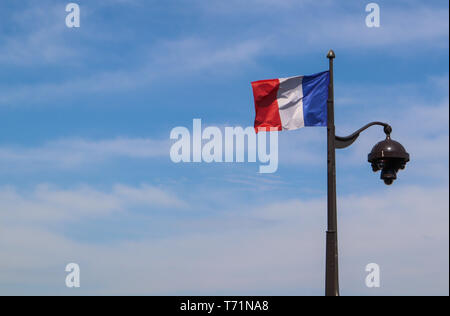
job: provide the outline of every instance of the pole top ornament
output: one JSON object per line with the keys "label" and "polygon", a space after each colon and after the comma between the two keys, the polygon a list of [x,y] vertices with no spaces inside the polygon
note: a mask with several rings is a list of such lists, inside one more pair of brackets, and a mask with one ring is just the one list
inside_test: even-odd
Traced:
{"label": "pole top ornament", "polygon": [[335,57],[335,54],[333,50],[331,49],[330,49],[327,55],[327,58],[332,59],[336,58]]}

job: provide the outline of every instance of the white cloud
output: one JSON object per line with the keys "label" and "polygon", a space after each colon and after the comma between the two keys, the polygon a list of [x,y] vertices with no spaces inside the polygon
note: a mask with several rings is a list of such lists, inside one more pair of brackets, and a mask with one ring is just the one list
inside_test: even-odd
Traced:
{"label": "white cloud", "polygon": [[[414,7],[386,7],[381,5],[381,27],[378,29],[371,29],[366,27],[364,23],[365,16],[362,10],[360,14],[343,14],[338,16],[332,21],[338,26],[333,28],[327,23],[323,24],[315,23],[320,28],[310,35],[309,40],[312,45],[320,39],[320,42],[326,41],[334,47],[347,49],[354,48],[389,48],[389,52],[401,53],[403,57],[416,55],[418,51],[431,49],[432,47],[436,49],[443,49],[448,48],[448,10],[443,10],[436,8]],[[411,47],[415,47],[416,51],[410,51]],[[409,49],[404,49],[407,44]]]}
{"label": "white cloud", "polygon": [[66,63],[72,59],[79,56],[79,51],[71,49],[69,43],[65,37],[66,27],[64,21],[65,13],[63,4],[51,4],[41,1],[38,3],[32,3],[24,8],[11,13],[10,20],[8,18],[8,23],[14,24],[15,28],[13,34],[2,34],[4,43],[0,48],[0,63],[28,66],[35,63],[40,64],[51,64]]}
{"label": "white cloud", "polygon": [[[326,207],[325,199],[305,201],[300,200],[276,201],[270,205],[252,206],[237,204],[235,211],[223,212],[219,215],[187,220],[173,218],[182,230],[176,235],[166,238],[151,239],[147,238],[137,241],[117,241],[104,244],[88,244],[72,240],[22,217],[20,212],[13,212],[5,217],[4,199],[0,198],[1,230],[0,249],[4,259],[0,263],[2,283],[16,286],[0,286],[0,292],[7,294],[74,294],[64,287],[64,266],[69,262],[77,262],[81,265],[82,281],[80,293],[89,294],[304,294],[321,295],[323,290],[325,221]],[[342,294],[433,294],[448,295],[448,188],[430,189],[415,187],[399,187],[362,196],[349,196],[339,199],[339,215]],[[35,197],[40,195],[37,190],[30,195],[22,194],[21,200],[33,200],[34,210],[39,213],[54,203],[60,203],[61,208],[73,209],[71,205],[85,205],[77,200],[85,201],[83,194],[64,192],[70,198],[61,200],[59,193],[48,199]],[[380,263],[382,274],[382,287],[372,291],[364,287],[365,265],[371,262]],[[100,211],[99,216],[115,217],[115,213],[102,214],[104,203],[88,203]],[[115,189],[111,195],[118,200],[125,190]],[[40,221],[52,221],[44,215]],[[134,199],[136,194],[127,194]]]}
{"label": "white cloud", "polygon": [[0,105],[9,106],[16,104],[27,105],[52,100],[61,100],[60,104],[64,104],[64,98],[69,94],[73,96],[88,94],[102,93],[111,91],[118,92],[129,91],[148,87],[154,80],[166,80],[174,76],[197,74],[202,71],[231,72],[236,70],[243,64],[252,64],[254,57],[258,56],[265,46],[263,41],[251,40],[240,40],[235,43],[223,43],[219,41],[210,41],[192,37],[169,41],[165,40],[159,42],[149,49],[146,57],[146,61],[136,67],[131,66],[126,68],[101,71],[81,77],[76,76],[53,82],[45,82],[25,84],[0,86]]}
{"label": "white cloud", "polygon": [[27,147],[10,146],[0,147],[0,162],[4,165],[8,165],[8,169],[23,168],[27,169],[36,168],[75,168],[85,164],[98,163],[110,159],[125,157],[137,159],[163,157],[168,157],[170,141],[148,139],[144,138],[118,138],[97,141],[78,139],[68,139],[49,142],[40,147],[31,148]]}
{"label": "white cloud", "polygon": [[164,69],[164,74],[168,71],[178,74],[182,74],[186,72],[198,71],[207,69],[214,70],[217,66],[224,71],[229,67],[233,67],[247,63],[251,63],[252,59],[257,56],[263,51],[265,44],[263,41],[248,39],[238,40],[232,43],[214,40],[207,40],[194,37],[189,38],[184,38],[172,41],[166,41],[162,42],[156,51],[156,53],[152,56],[155,64],[151,68]]}
{"label": "white cloud", "polygon": [[[0,33],[3,42],[0,48],[0,63],[28,68],[38,66],[61,66],[65,67],[85,64],[87,59],[92,57],[96,52],[96,47],[91,45],[77,45],[81,39],[91,44],[96,41],[113,42],[130,37],[125,29],[117,28],[112,33],[106,24],[95,23],[105,6],[111,6],[125,4],[129,6],[137,4],[138,0],[97,1],[88,3],[81,3],[81,29],[68,29],[65,23],[65,19],[68,13],[64,10],[67,4],[51,0],[42,0],[38,2],[32,1],[23,1],[13,9],[7,7],[3,9],[6,13],[5,22],[13,26],[12,31]],[[90,29],[85,33],[84,21],[89,21]]]}
{"label": "white cloud", "polygon": [[13,223],[17,222],[33,224],[40,223],[74,221],[79,221],[88,218],[100,218],[111,215],[117,212],[124,212],[135,207],[170,208],[177,208],[186,206],[186,204],[174,195],[159,188],[143,184],[139,187],[132,187],[121,184],[115,185],[109,192],[100,191],[88,186],[83,186],[73,189],[61,189],[45,184],[40,184],[32,192],[22,192],[11,186],[0,187],[1,210],[3,222]]}
{"label": "white cloud", "polygon": [[175,196],[173,194],[169,194],[162,190],[161,189],[146,185],[136,188],[124,185],[119,184],[114,186],[113,194],[118,196],[123,202],[129,205],[155,205],[163,207],[185,207],[188,205],[183,202]]}
{"label": "white cloud", "polygon": [[353,3],[344,5],[335,1],[287,1],[253,0],[251,1],[211,1],[205,2],[201,1],[198,5],[208,13],[220,17],[235,18],[245,15],[254,22],[244,29],[244,34],[252,34],[253,38],[269,38],[270,45],[261,53],[266,54],[303,54],[332,47],[341,51],[360,49],[364,50],[383,48],[384,53],[397,54],[401,53],[403,57],[431,49],[448,49],[448,8],[426,7],[421,3],[412,1],[400,3],[380,4],[381,11],[381,28],[368,28],[365,24],[365,4]]}
{"label": "white cloud", "polygon": [[[150,43],[137,43],[136,48],[131,47],[129,59],[134,61],[124,65],[107,67],[96,73],[81,77],[74,75],[54,81],[0,87],[0,105],[27,104],[52,100],[62,100],[69,92],[73,95],[125,91],[147,87],[154,79],[161,80],[208,71],[233,74],[244,65],[252,67],[258,63],[257,57],[294,55],[298,56],[318,51],[323,52],[331,46],[341,52],[366,50],[381,49],[388,54],[401,54],[403,58],[412,54],[425,53],[429,50],[448,49],[448,11],[435,7],[426,8],[422,5],[412,5],[382,7],[382,28],[369,30],[364,23],[365,13],[362,7],[347,6],[343,8],[337,7],[335,2],[327,1],[320,4],[310,1],[299,2],[295,1],[254,1],[234,5],[220,1],[202,2],[198,6],[205,9],[201,20],[205,22],[217,15],[223,20],[223,14],[233,21],[245,12],[254,23],[238,23],[234,26],[240,31],[229,34],[225,28],[212,33],[208,30],[191,34],[175,35],[170,38],[157,38]],[[85,65],[97,54],[98,48],[93,49],[84,44],[85,49],[72,50],[64,38],[67,30],[59,18],[61,7],[50,6],[35,10],[31,8],[24,13],[16,13],[16,20],[26,26],[24,34],[6,37],[6,44],[0,50],[0,62],[38,64],[44,62],[66,66],[70,63]],[[106,43],[129,39],[129,33],[110,38],[104,27],[98,26],[95,31],[83,33],[82,37],[89,42],[99,39]],[[86,6],[87,14],[101,14],[101,10],[95,11],[96,7]],[[276,24],[267,13],[277,11]],[[39,21],[38,27],[29,28],[31,21]],[[248,8],[259,8],[256,11]]]}

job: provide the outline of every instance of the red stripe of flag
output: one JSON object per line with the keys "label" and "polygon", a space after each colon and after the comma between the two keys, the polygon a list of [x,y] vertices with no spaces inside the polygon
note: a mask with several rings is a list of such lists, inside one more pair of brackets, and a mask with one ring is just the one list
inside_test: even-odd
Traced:
{"label": "red stripe of flag", "polygon": [[261,131],[269,131],[269,128],[275,128],[278,130],[282,130],[281,120],[279,112],[279,108],[277,100],[277,94],[280,84],[278,79],[271,79],[267,80],[263,80],[252,82],[252,84],[256,113],[254,126],[256,132]]}

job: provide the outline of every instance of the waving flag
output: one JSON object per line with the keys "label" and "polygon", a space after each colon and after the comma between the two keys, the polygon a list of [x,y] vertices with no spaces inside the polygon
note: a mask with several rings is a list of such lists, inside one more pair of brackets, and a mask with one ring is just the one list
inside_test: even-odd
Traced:
{"label": "waving flag", "polygon": [[319,73],[309,76],[299,76],[286,78],[263,80],[252,82],[256,114],[254,127],[256,131],[261,130],[270,130],[270,128],[276,128],[276,130],[292,130],[307,126],[327,126],[327,106],[329,75],[329,71]]}

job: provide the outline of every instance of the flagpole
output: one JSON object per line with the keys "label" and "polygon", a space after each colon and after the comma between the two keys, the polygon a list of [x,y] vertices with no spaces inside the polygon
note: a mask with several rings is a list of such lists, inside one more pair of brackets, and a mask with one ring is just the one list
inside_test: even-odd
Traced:
{"label": "flagpole", "polygon": [[325,294],[327,296],[339,296],[338,256],[337,225],[336,185],[335,151],[335,136],[334,113],[334,95],[333,72],[333,61],[335,57],[334,51],[330,50],[327,55],[329,62],[329,85],[327,105],[327,162],[328,202],[327,217],[328,219],[326,237],[326,261]]}

